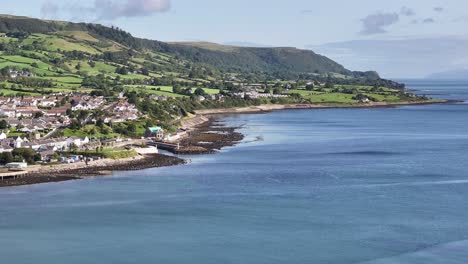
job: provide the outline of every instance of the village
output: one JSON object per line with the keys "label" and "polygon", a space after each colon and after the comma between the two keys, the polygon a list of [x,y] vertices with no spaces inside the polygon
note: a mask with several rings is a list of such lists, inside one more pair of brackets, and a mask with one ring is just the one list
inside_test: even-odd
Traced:
{"label": "village", "polygon": [[[0,162],[10,169],[23,168],[29,163],[72,163],[84,160],[82,156],[69,154],[81,150],[101,150],[106,147],[116,147],[134,143],[129,139],[119,137],[104,140],[96,138],[60,135],[59,131],[71,126],[72,122],[71,116],[78,112],[86,113],[96,110],[102,111],[102,122],[106,124],[126,122],[136,120],[143,116],[134,104],[130,104],[127,98],[122,94],[115,100],[110,101],[102,96],[92,96],[88,94],[76,94],[56,94],[41,96],[0,97]],[[161,140],[164,136],[162,128],[153,128],[147,134],[148,138],[153,136]],[[100,121],[87,114],[82,121],[85,124],[95,124]],[[32,156],[28,161],[27,155]]]}

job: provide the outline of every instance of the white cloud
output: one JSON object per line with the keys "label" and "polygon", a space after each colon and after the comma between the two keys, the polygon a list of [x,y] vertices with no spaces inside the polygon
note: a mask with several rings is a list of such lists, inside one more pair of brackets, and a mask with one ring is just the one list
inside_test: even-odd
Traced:
{"label": "white cloud", "polygon": [[405,6],[401,8],[400,13],[401,15],[406,16],[414,16],[416,14],[414,10]]}
{"label": "white cloud", "polygon": [[95,0],[92,5],[86,5],[79,3],[65,3],[62,5],[58,5],[48,1],[43,4],[41,8],[41,14],[45,17],[55,17],[58,13],[70,16],[72,20],[99,21],[109,21],[124,17],[137,17],[148,16],[157,13],[165,12],[170,10],[171,6],[170,0],[121,0],[123,1],[115,0]]}
{"label": "white cloud", "polygon": [[396,23],[399,21],[399,15],[396,13],[385,13],[379,12],[367,16],[361,20],[363,24],[363,29],[360,33],[367,35],[386,33],[387,31],[386,29],[387,27]]}
{"label": "white cloud", "polygon": [[423,23],[428,24],[435,23],[435,19],[431,18],[424,18],[426,19],[422,20]]}

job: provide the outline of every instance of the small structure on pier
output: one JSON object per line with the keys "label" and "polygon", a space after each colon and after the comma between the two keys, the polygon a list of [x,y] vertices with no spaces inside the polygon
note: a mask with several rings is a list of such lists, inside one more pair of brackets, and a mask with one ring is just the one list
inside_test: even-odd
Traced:
{"label": "small structure on pier", "polygon": [[11,171],[22,171],[26,169],[28,165],[26,162],[13,162],[5,165],[5,167],[9,169]]}
{"label": "small structure on pier", "polygon": [[153,138],[159,141],[162,141],[164,138],[164,130],[160,127],[149,127],[151,128],[147,128],[145,132],[145,137],[148,138]]}

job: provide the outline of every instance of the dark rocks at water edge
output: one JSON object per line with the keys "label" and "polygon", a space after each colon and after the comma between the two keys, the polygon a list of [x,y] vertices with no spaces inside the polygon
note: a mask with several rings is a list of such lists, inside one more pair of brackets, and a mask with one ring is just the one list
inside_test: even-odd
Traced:
{"label": "dark rocks at water edge", "polygon": [[[85,167],[80,169],[72,170],[73,175],[84,176],[94,176],[97,174],[108,174],[112,171],[132,171],[141,170],[149,168],[162,167],[173,166],[187,163],[182,159],[176,157],[158,154],[144,156],[145,158],[124,163],[119,163],[114,165],[108,166]],[[69,170],[66,174],[70,175]]]}
{"label": "dark rocks at water edge", "polygon": [[81,179],[87,177],[99,176],[112,174],[112,171],[133,171],[151,168],[172,166],[184,164],[187,162],[186,161],[176,157],[159,154],[155,154],[153,155],[148,155],[143,158],[123,162],[116,160],[114,164],[108,165],[101,165],[84,167],[75,169],[65,170],[54,170],[52,167],[49,171],[32,172],[14,179],[5,179],[4,181],[0,181],[0,187],[15,186],[64,181]]}
{"label": "dark rocks at water edge", "polygon": [[244,139],[244,135],[236,131],[241,127],[229,127],[224,125],[224,123],[213,118],[209,121],[196,128],[196,130],[192,131],[188,137],[181,142],[181,148],[174,151],[178,154],[208,154],[215,153],[224,147],[233,146],[237,144]]}
{"label": "dark rocks at water edge", "polygon": [[35,176],[29,175],[25,175],[14,179],[6,179],[2,181],[0,181],[0,187],[8,187],[15,186],[30,185],[44,183],[58,182],[81,179],[80,177],[68,175],[68,176],[63,175],[61,176],[49,175]]}

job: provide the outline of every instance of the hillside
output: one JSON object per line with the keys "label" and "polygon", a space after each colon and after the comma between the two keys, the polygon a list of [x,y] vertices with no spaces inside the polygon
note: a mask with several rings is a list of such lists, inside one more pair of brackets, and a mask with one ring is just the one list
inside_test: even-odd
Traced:
{"label": "hillside", "polygon": [[[151,40],[135,38],[128,33],[116,28],[108,28],[101,25],[55,21],[48,21],[24,17],[7,16],[3,15],[0,19],[0,32],[9,33],[21,32],[31,34],[40,34],[49,36],[54,43],[60,44],[64,47],[70,42],[76,45],[68,46],[67,50],[71,51],[74,47],[78,50],[92,54],[98,54],[104,52],[124,51],[129,49],[139,52],[145,52],[162,53],[169,57],[198,64],[224,72],[249,73],[263,74],[276,78],[292,79],[297,78],[301,75],[315,75],[331,73],[351,77],[361,77],[375,79],[379,78],[375,72],[352,72],[341,65],[325,57],[308,50],[302,50],[294,48],[259,48],[224,46],[216,44],[198,43],[167,43]],[[41,36],[42,41],[45,36]]]}
{"label": "hillside", "polygon": [[[402,84],[382,79],[374,72],[353,72],[325,57],[310,51],[287,47],[271,48],[238,47],[211,43],[169,43],[137,38],[120,29],[101,25],[38,20],[25,17],[0,16],[0,98],[3,116],[22,117],[22,113],[55,116],[71,121],[69,127],[60,132],[67,136],[110,137],[121,135],[141,137],[147,127],[158,125],[171,132],[177,131],[177,122],[201,109],[214,109],[275,104],[315,104],[341,106],[430,102],[429,98],[419,97],[408,93]],[[39,108],[35,105],[26,105],[33,98],[48,101]],[[106,126],[103,119],[117,123],[119,126]],[[103,120],[97,128],[93,120]]]}
{"label": "hillside", "polygon": [[[318,74],[335,73],[355,77],[362,75],[362,73],[356,73],[346,69],[341,65],[324,56],[319,55],[311,51],[287,47],[269,48],[241,47],[221,45],[220,44],[201,42],[188,42],[186,43],[170,43],[172,49],[177,53],[183,55],[185,59],[195,60],[228,71],[266,72],[280,74],[280,72],[292,74],[302,74],[313,73]],[[378,78],[378,75],[368,74],[372,77]]]}

